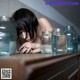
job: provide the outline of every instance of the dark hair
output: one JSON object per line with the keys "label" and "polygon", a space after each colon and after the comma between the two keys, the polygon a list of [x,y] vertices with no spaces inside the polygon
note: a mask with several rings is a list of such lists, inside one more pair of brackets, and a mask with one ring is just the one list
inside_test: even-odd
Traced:
{"label": "dark hair", "polygon": [[27,35],[27,31],[29,33],[30,37],[30,39],[34,39],[35,35],[36,34],[37,34],[38,21],[37,18],[33,12],[28,9],[24,8],[22,8],[18,10],[12,15],[11,21],[12,20],[16,26],[17,30],[17,34],[19,38],[20,32],[19,34],[20,30],[25,30],[25,31]]}

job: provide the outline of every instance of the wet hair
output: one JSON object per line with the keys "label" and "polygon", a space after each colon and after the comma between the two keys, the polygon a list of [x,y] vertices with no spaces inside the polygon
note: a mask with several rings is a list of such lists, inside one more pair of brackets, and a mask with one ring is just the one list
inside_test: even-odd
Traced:
{"label": "wet hair", "polygon": [[37,18],[33,12],[28,9],[24,8],[20,8],[22,9],[19,9],[15,12],[14,13],[11,18],[11,22],[12,20],[13,22],[16,26],[18,38],[20,34],[20,30],[21,32],[22,30],[26,32],[26,35],[28,32],[31,40],[35,38],[35,33],[37,36],[37,32],[38,22]]}

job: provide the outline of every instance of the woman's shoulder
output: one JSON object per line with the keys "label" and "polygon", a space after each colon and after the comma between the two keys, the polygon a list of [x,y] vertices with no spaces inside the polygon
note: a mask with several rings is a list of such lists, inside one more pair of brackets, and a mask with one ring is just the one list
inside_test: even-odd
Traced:
{"label": "woman's shoulder", "polygon": [[47,20],[47,19],[48,18],[42,17],[38,19],[38,21],[42,21]]}
{"label": "woman's shoulder", "polygon": [[36,41],[34,42],[40,42],[41,36],[43,31],[47,30],[48,31],[53,31],[53,30],[52,26],[46,18],[40,18],[38,19],[39,25],[37,31],[38,34],[37,35]]}
{"label": "woman's shoulder", "polygon": [[47,18],[46,18],[42,17],[44,18],[39,18],[38,20],[39,24],[43,30],[45,30],[52,31],[53,29],[52,25],[50,23]]}

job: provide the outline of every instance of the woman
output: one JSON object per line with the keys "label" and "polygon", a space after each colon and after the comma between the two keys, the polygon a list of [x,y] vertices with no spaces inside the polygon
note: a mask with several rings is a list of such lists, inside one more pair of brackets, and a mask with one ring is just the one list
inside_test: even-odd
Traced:
{"label": "woman", "polygon": [[49,30],[47,31],[52,31],[53,30],[50,24],[45,18],[40,18],[38,21],[34,13],[31,11],[25,8],[22,8],[18,10],[12,15],[11,21],[12,20],[16,26],[18,38],[17,37],[18,41],[18,47],[20,52],[23,53],[36,53],[40,52],[40,38],[42,34],[42,31]]}

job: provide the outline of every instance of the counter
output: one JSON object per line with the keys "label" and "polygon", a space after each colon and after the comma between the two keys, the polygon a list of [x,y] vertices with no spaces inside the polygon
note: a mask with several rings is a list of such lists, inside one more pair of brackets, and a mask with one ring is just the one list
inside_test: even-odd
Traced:
{"label": "counter", "polygon": [[80,64],[79,66],[80,62],[80,54],[79,52],[77,53],[71,54],[67,54],[59,55],[55,56],[50,54],[39,54],[41,53],[37,54],[21,54],[10,56],[4,57],[0,57],[0,71],[3,68],[11,68],[12,70],[12,79],[10,80],[80,80],[79,75],[80,77]]}

